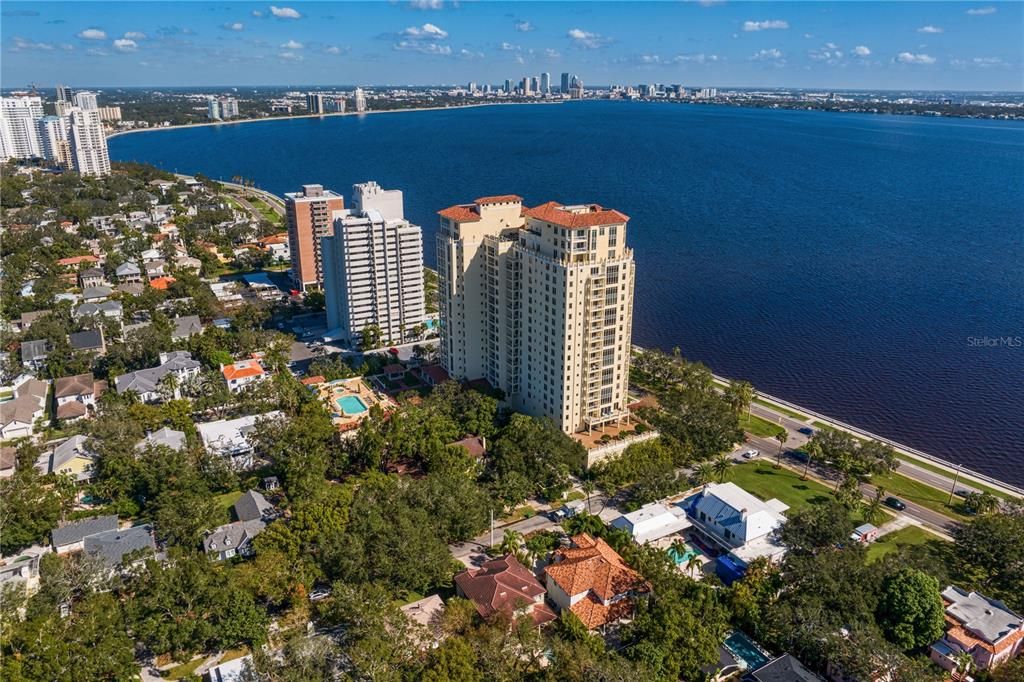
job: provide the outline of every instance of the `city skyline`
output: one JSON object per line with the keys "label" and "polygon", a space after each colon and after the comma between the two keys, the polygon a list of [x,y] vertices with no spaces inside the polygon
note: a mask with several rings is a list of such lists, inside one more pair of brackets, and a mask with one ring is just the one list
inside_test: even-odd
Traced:
{"label": "city skyline", "polygon": [[1023,90],[1020,30],[1024,9],[1016,3],[735,3],[710,0],[670,3],[452,3],[441,0],[415,0],[411,2],[266,4],[260,3],[4,3],[2,36],[4,88],[70,83],[83,87],[355,84],[436,85],[473,81],[492,84],[546,72],[578,72],[587,84],[602,85],[654,82],[731,87],[791,87],[855,89]]}

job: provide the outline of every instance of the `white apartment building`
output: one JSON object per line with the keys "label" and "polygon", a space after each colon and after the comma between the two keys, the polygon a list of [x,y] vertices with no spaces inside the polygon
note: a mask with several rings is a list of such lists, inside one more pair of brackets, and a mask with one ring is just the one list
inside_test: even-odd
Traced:
{"label": "white apartment building", "polygon": [[73,99],[75,106],[84,110],[94,110],[98,108],[97,101],[97,97],[96,93],[88,91],[79,91],[74,94]]}
{"label": "white apartment building", "polygon": [[42,97],[25,93],[14,93],[10,96],[0,98],[0,160],[6,160],[10,158],[38,158],[43,156],[43,152],[38,129],[38,122],[43,116]]}
{"label": "white apartment building", "polygon": [[[105,134],[98,109],[90,109],[72,108],[68,115],[69,121],[71,156],[76,171],[83,175],[108,175],[111,171],[111,167]],[[76,98],[81,93],[76,93]]]}
{"label": "white apartment building", "polygon": [[354,108],[357,113],[365,112],[367,109],[366,97],[364,91],[360,88],[356,88],[354,92]]}
{"label": "white apartment building", "polygon": [[71,153],[70,142],[68,138],[68,121],[65,117],[53,116],[45,116],[38,121],[39,133],[43,156],[66,168],[71,168],[73,164]]}
{"label": "white apartment building", "polygon": [[631,249],[625,246],[627,215],[592,204],[567,206],[552,202],[525,209],[519,196],[505,194],[442,210],[438,243],[441,331],[440,362],[454,379],[484,379],[504,392],[513,406],[529,414],[550,417],[568,434],[628,418],[627,393],[635,269]]}
{"label": "white apartment building", "polygon": [[384,190],[375,181],[353,185],[352,208],[333,212],[333,235],[321,239],[325,294],[330,337],[356,345],[365,326],[379,325],[383,339],[397,342],[411,338],[413,330],[423,322],[425,313],[423,275],[423,249],[421,228],[405,220],[402,191]]}

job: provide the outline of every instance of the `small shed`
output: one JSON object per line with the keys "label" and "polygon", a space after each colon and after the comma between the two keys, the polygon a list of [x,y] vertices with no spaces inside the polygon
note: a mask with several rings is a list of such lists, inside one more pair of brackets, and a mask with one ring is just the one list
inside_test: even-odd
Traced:
{"label": "small shed", "polygon": [[866,523],[857,527],[851,535],[851,540],[866,544],[873,542],[877,539],[879,532],[879,528],[869,523]]}

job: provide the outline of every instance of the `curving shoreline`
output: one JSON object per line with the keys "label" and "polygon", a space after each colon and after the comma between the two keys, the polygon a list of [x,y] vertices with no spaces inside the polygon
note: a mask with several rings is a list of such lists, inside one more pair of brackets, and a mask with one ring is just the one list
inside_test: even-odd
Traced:
{"label": "curving shoreline", "polygon": [[553,101],[519,102],[485,102],[453,106],[423,107],[417,107],[383,110],[373,110],[362,112],[338,112],[318,114],[304,114],[275,117],[241,119],[228,121],[215,121],[144,128],[138,128],[114,132],[107,135],[107,140],[117,137],[130,134],[215,126],[231,126],[254,123],[287,121],[300,119],[371,115],[378,114],[393,114],[409,112],[417,112],[501,106],[532,105],[546,105],[563,104],[563,100]]}

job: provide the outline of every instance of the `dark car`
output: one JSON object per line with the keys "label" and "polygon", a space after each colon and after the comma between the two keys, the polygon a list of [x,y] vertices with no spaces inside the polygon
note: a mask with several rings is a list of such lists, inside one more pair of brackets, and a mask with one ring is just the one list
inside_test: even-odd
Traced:
{"label": "dark car", "polygon": [[888,496],[884,501],[885,505],[896,510],[902,511],[906,509],[906,504],[899,499],[892,496]]}
{"label": "dark car", "polygon": [[810,436],[814,435],[814,430],[810,427],[803,427],[798,429],[798,432],[805,435]]}

